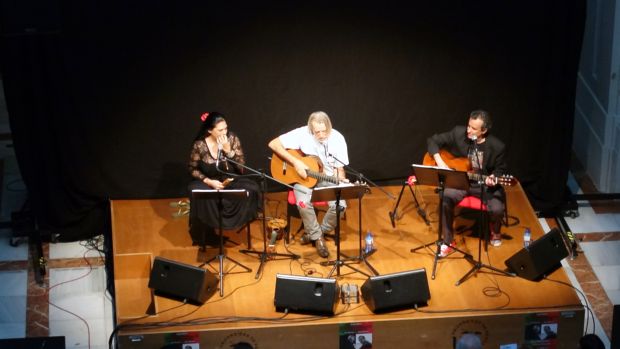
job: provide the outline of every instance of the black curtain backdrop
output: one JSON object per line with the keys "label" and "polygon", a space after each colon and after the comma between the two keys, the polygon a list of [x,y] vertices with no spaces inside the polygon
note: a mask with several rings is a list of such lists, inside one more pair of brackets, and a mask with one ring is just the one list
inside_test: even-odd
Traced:
{"label": "black curtain backdrop", "polygon": [[562,1],[477,1],[430,3],[383,1],[294,2],[290,1],[134,1],[118,2],[84,1],[2,1],[2,74],[17,158],[39,225],[57,231],[65,241],[100,234],[105,226],[108,199],[135,198],[170,198],[186,196],[188,154],[203,112],[217,110],[227,115],[230,129],[240,135],[251,167],[269,168],[267,143],[275,136],[305,123],[311,111],[324,110],[347,139],[351,166],[379,184],[398,183],[410,173],[410,164],[421,162],[428,136],[466,122],[469,111],[480,108],[491,111],[495,122],[492,132],[507,144],[510,171],[519,178],[537,211],[550,211],[563,205],[572,138],[575,83],[585,15],[585,0]]}

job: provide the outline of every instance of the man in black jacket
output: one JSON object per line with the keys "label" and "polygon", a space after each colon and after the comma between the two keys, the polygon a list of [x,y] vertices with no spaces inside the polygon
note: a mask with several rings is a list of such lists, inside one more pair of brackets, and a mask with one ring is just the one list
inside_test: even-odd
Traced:
{"label": "man in black jacket", "polygon": [[440,168],[451,168],[448,160],[443,158],[439,151],[446,152],[457,158],[467,158],[471,167],[471,172],[485,176],[484,185],[474,182],[470,183],[469,191],[450,188],[445,188],[441,217],[444,243],[441,247],[441,258],[449,255],[455,246],[453,239],[453,230],[454,208],[464,197],[471,195],[481,197],[481,187],[485,188],[483,200],[490,214],[491,244],[495,246],[501,246],[501,221],[505,208],[505,193],[502,187],[497,184],[497,177],[505,174],[507,167],[505,160],[505,145],[497,138],[489,134],[492,124],[490,113],[483,110],[476,110],[470,113],[467,127],[457,126],[447,132],[434,135],[427,140],[428,152]]}

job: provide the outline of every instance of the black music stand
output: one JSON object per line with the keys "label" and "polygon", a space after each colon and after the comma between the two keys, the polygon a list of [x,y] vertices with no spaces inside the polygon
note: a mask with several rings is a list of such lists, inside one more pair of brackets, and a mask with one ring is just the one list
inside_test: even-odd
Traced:
{"label": "black music stand", "polygon": [[[379,272],[368,262],[367,258],[377,250],[373,248],[371,251],[366,252],[363,248],[362,243],[363,239],[362,234],[362,194],[358,198],[358,239],[359,246],[358,248],[359,252],[358,256],[354,257],[347,257],[346,255],[342,254],[348,260],[363,261],[366,265],[372,272],[374,276],[378,276]],[[365,189],[365,193],[371,193],[370,188],[365,184],[360,184],[357,181],[355,185],[362,185]]]}
{"label": "black music stand", "polygon": [[225,255],[223,246],[224,244],[222,216],[223,208],[223,199],[236,200],[242,200],[249,197],[248,191],[244,189],[215,190],[209,189],[194,189],[192,192],[192,199],[195,200],[199,199],[206,200],[218,200],[218,206],[219,244],[219,251],[217,255],[202,264],[201,266],[208,264],[215,259],[219,259],[219,273],[218,271],[220,286],[220,296],[223,296],[223,278],[224,274],[223,269],[223,262],[225,258],[249,272],[253,271],[250,268]]}
{"label": "black music stand", "polygon": [[[246,249],[240,251],[241,253],[248,254],[255,254],[260,260],[259,266],[254,279],[258,279],[262,273],[265,265],[269,260],[284,259],[292,259],[296,260],[300,258],[300,256],[292,253],[278,253],[274,251],[269,251],[267,247],[267,240],[266,207],[266,201],[265,196],[266,190],[265,186],[267,177],[275,181],[275,179],[261,172],[262,181],[261,184],[262,220],[263,242],[263,251],[257,251]],[[289,187],[289,185],[283,184]]]}
{"label": "black music stand", "polygon": [[[417,165],[412,165],[414,174],[419,184],[423,185],[436,186],[439,196],[439,202],[438,209],[439,213],[438,232],[438,236],[437,240],[409,250],[414,253],[419,250],[435,244],[436,248],[432,273],[431,277],[434,281],[438,259],[440,258],[440,252],[443,241],[442,207],[445,188],[450,188],[466,190],[469,188],[469,180],[467,172],[458,171],[431,166]],[[451,247],[456,251],[462,253],[467,260],[472,260],[473,256],[455,247]]]}
{"label": "black music stand", "polygon": [[[327,276],[331,277],[335,269],[338,277],[340,275],[340,266],[345,266],[368,277],[371,276],[358,269],[351,266],[347,263],[359,263],[359,259],[355,258],[347,260],[340,260],[340,200],[343,200],[357,198],[361,198],[367,190],[367,186],[345,185],[340,185],[336,186],[332,186],[315,188],[312,193],[311,202],[336,200],[336,217],[335,240],[337,251],[337,256],[336,260],[320,263],[323,265],[334,265],[334,266]],[[371,266],[371,270],[376,273],[376,271]],[[360,241],[360,249],[361,247],[361,239]]]}
{"label": "black music stand", "polygon": [[396,221],[398,218],[398,214],[397,212],[405,187],[408,187],[414,200],[415,207],[418,214],[424,221],[427,226],[430,226],[430,222],[424,209],[420,205],[418,200],[412,188],[412,184],[407,180],[405,180],[399,194],[397,201],[393,210],[389,212],[390,221],[393,228],[396,228]]}
{"label": "black music stand", "polygon": [[[366,252],[362,245],[363,238],[362,231],[362,194],[358,198],[358,245],[359,243],[358,251],[358,255],[350,257],[342,253],[340,255],[345,257],[344,261],[349,262],[364,262],[374,275],[374,276],[378,276],[379,272],[368,262],[367,258],[373,254],[376,250],[376,249]],[[355,185],[360,186],[365,188],[365,193],[371,193],[370,188],[365,184],[360,184],[356,180]],[[321,265],[330,265],[335,263],[332,261],[325,262],[321,262]]]}
{"label": "black music stand", "polygon": [[[256,251],[248,249],[240,250],[241,253],[248,254],[254,254],[258,256],[260,260],[260,263],[254,279],[258,279],[261,275],[265,265],[270,260],[275,260],[275,257],[280,257],[294,259],[300,258],[300,256],[293,254],[285,254],[268,251],[267,247],[266,214],[266,200],[265,196],[266,190],[266,179],[268,178],[293,190],[293,187],[274,178],[265,174],[263,170],[259,171],[227,157],[224,161],[230,162],[242,168],[254,173],[255,176],[260,176],[261,180],[261,198],[262,206],[261,211],[262,215],[262,219],[263,251]],[[248,242],[248,248],[251,246]]]}

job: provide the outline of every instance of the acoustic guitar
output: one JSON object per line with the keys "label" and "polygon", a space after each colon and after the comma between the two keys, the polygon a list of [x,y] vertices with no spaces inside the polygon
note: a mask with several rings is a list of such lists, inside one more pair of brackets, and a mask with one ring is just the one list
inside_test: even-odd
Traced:
{"label": "acoustic guitar", "polygon": [[[442,149],[438,152],[444,161],[451,169],[467,172],[470,180],[478,182],[485,181],[488,176],[470,172],[472,167],[468,158],[461,157],[457,157],[445,150]],[[511,186],[516,184],[516,178],[511,175],[502,175],[495,178],[496,183],[505,186]],[[423,160],[423,165],[430,166],[437,166],[437,164],[433,157],[428,153],[425,153]]]}
{"label": "acoustic guitar", "polygon": [[326,175],[322,173],[322,163],[318,157],[314,156],[306,156],[301,151],[293,149],[287,149],[287,152],[299,159],[310,168],[306,170],[307,178],[302,178],[295,169],[295,167],[287,162],[278,155],[274,153],[271,159],[271,173],[274,178],[282,182],[289,184],[298,183],[310,188],[314,187],[318,181],[318,180],[327,181],[334,184],[339,184],[338,178]]}

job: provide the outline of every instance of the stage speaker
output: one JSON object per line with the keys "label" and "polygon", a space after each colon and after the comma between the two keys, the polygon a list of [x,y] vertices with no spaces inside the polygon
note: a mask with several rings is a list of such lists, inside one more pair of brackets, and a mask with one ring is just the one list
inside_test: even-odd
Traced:
{"label": "stage speaker", "polygon": [[558,268],[562,259],[568,256],[569,253],[559,228],[554,228],[539,239],[532,242],[528,248],[523,248],[504,262],[509,271],[516,273],[516,275],[525,279],[534,281],[541,279],[544,275],[548,274]]}
{"label": "stage speaker", "polygon": [[154,261],[150,276],[148,287],[154,289],[156,295],[167,297],[179,300],[186,300],[189,302],[202,304],[217,290],[218,278],[206,269],[196,267],[160,257],[156,257]]}
{"label": "stage speaker", "polygon": [[276,311],[283,312],[287,309],[291,312],[317,314],[326,314],[333,315],[338,300],[339,290],[336,280],[332,279],[289,275],[277,274],[274,301]]}
{"label": "stage speaker", "polygon": [[424,306],[430,298],[430,292],[426,272],[424,268],[414,270],[371,277],[365,281],[361,288],[363,299],[370,310],[376,313],[416,306]]}

